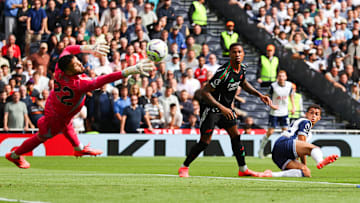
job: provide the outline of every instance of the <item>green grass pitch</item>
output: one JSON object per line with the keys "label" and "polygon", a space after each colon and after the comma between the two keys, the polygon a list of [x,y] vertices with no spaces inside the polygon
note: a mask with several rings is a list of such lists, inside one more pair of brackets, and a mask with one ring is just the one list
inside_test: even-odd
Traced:
{"label": "green grass pitch", "polygon": [[[30,169],[19,169],[4,158],[0,158],[0,200],[13,200],[55,202],[190,202],[315,202],[360,202],[360,188],[356,188],[356,184],[360,184],[360,158],[348,158],[342,157],[333,164],[320,170],[316,169],[314,162],[308,158],[309,167],[312,171],[312,178],[269,178],[237,177],[237,168],[235,158],[215,157],[200,157],[190,166],[190,178],[177,178],[177,171],[184,158],[155,157],[85,157],[77,159],[73,157],[26,157],[32,165]],[[248,168],[258,171],[268,169],[278,171],[271,159],[260,159],[252,157],[246,157]]]}

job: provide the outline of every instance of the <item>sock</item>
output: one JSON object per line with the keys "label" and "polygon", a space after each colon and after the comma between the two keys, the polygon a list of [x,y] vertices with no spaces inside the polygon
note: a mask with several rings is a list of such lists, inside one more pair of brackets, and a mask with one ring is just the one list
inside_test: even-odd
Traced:
{"label": "sock", "polygon": [[83,144],[80,143],[78,146],[74,147],[74,150],[77,151],[82,151],[84,148]]}
{"label": "sock", "polygon": [[63,131],[63,133],[67,140],[71,143],[73,147],[76,147],[80,145],[81,144],[73,127],[72,124],[68,125]]}
{"label": "sock", "polygon": [[247,166],[248,165],[243,165],[245,166],[239,166],[239,170],[242,172],[244,172],[248,169]]}
{"label": "sock", "polygon": [[14,152],[18,156],[26,153],[31,151],[36,148],[36,147],[42,143],[44,142],[39,140],[41,139],[38,138],[38,134],[37,134],[33,136],[24,141]]}
{"label": "sock", "polygon": [[244,148],[241,143],[240,136],[240,135],[233,138],[231,140],[232,150],[237,161],[239,167],[247,165],[245,163],[245,152]]}
{"label": "sock", "polygon": [[265,134],[261,141],[260,146],[260,150],[264,150],[265,147],[269,139]]}
{"label": "sock", "polygon": [[311,156],[316,162],[317,163],[321,162],[322,160],[323,162],[323,154],[320,148],[316,147],[317,148],[313,148],[311,152]]}
{"label": "sock", "polygon": [[279,172],[272,172],[272,177],[302,177],[304,176],[302,170],[300,169],[288,169],[290,170],[286,170]]}
{"label": "sock", "polygon": [[190,153],[187,157],[183,164],[183,166],[188,167],[192,161],[196,159],[197,157],[208,145],[207,143],[200,141],[196,144],[196,145],[192,147]]}

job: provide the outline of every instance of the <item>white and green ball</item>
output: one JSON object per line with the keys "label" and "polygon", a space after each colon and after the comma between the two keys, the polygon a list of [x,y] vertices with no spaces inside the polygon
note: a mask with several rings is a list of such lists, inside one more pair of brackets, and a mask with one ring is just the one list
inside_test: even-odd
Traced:
{"label": "white and green ball", "polygon": [[148,42],[146,52],[148,57],[151,61],[158,62],[162,61],[167,55],[168,53],[168,49],[167,44],[163,41],[159,39],[154,39]]}

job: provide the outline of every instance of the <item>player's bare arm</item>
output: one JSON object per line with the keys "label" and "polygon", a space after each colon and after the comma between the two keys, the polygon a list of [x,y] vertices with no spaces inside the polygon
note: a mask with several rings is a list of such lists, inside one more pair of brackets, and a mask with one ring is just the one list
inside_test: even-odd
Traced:
{"label": "player's bare arm", "polygon": [[268,96],[264,95],[258,91],[245,79],[244,79],[243,83],[241,85],[242,88],[247,92],[251,94],[260,98],[265,104],[270,106],[271,108],[272,103],[271,99]]}
{"label": "player's bare arm", "polygon": [[224,106],[217,101],[211,94],[211,92],[215,91],[215,88],[214,88],[210,86],[212,85],[208,84],[202,89],[201,93],[206,102],[211,105],[220,109],[220,110],[225,117],[230,120],[233,119],[235,119],[235,115],[234,115],[232,110]]}

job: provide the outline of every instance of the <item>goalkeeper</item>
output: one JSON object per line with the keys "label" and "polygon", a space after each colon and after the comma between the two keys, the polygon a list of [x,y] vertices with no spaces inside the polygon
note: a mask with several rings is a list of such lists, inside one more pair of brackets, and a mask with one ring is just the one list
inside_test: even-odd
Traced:
{"label": "goalkeeper", "polygon": [[66,47],[62,53],[55,69],[55,86],[46,102],[44,116],[39,119],[38,124],[39,130],[37,134],[24,141],[21,146],[17,147],[14,151],[10,152],[5,155],[7,159],[15,164],[20,168],[29,168],[30,164],[26,161],[22,155],[33,150],[40,144],[62,132],[71,143],[74,148],[74,156],[93,155],[99,155],[103,151],[92,149],[88,146],[83,146],[80,142],[74,130],[72,123],[72,119],[81,109],[84,104],[86,92],[94,90],[104,85],[128,76],[132,74],[139,74],[147,75],[147,72],[152,70],[152,63],[146,60],[127,68],[122,71],[116,72],[98,77],[93,80],[84,74],[85,69],[82,64],[74,55],[81,53],[89,53],[97,56],[106,55],[109,51],[109,47],[105,45],[76,45]]}

